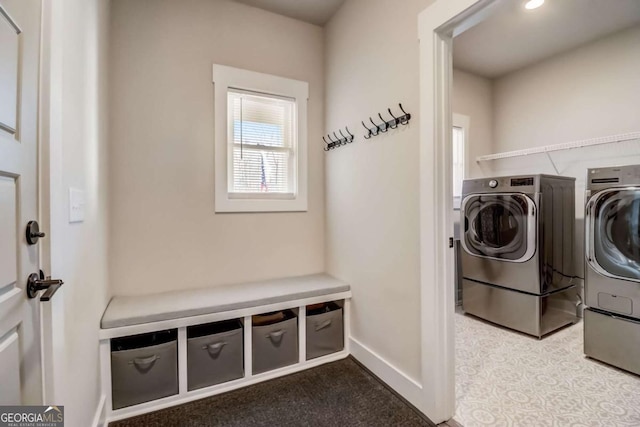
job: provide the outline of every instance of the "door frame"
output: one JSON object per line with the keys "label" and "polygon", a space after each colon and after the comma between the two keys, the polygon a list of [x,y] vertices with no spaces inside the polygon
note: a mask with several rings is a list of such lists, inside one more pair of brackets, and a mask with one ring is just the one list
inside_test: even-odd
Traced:
{"label": "door frame", "polygon": [[424,411],[434,423],[444,422],[455,415],[455,278],[453,249],[449,247],[449,239],[453,237],[452,140],[452,120],[451,97],[452,73],[452,41],[454,36],[479,23],[492,13],[495,7],[505,0],[437,0],[418,15],[420,90],[420,186],[419,190],[420,208],[420,257],[422,386],[423,392]]}
{"label": "door frame", "polygon": [[[53,196],[61,193],[62,177],[62,33],[63,18],[61,2],[42,0],[41,6],[40,78],[39,103],[38,203],[41,228],[47,231],[47,238],[40,240],[40,266],[48,275],[57,276],[56,272],[52,270],[52,253],[52,241],[55,237],[55,224],[59,222],[64,214],[65,201]],[[64,404],[65,400],[66,360],[65,344],[64,287],[61,287],[50,301],[40,303],[41,335],[41,353],[43,396],[43,404]]]}

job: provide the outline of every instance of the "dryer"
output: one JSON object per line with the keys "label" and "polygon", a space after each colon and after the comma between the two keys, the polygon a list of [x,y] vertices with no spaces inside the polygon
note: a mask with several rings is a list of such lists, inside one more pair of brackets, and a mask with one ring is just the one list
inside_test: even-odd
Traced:
{"label": "dryer", "polygon": [[585,298],[586,307],[584,317],[585,326],[584,347],[587,356],[640,375],[640,165],[631,166],[588,169],[587,174],[585,221]]}
{"label": "dryer", "polygon": [[575,203],[575,178],[544,175],[527,175],[464,180],[461,208],[461,232],[463,285],[462,304],[465,312],[498,324],[538,337],[576,321],[576,296],[574,254]]}

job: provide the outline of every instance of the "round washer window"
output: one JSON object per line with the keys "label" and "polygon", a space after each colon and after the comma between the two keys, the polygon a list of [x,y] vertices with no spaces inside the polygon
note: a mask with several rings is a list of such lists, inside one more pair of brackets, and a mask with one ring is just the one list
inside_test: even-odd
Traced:
{"label": "round washer window", "polygon": [[609,237],[616,247],[625,257],[640,264],[640,199],[634,199],[631,203],[627,204],[620,209],[617,215],[614,215],[610,222]]}
{"label": "round washer window", "polygon": [[518,221],[510,209],[501,204],[493,204],[481,209],[474,221],[474,227],[478,240],[491,247],[498,248],[506,246],[512,242],[517,237],[519,229]]}
{"label": "round washer window", "polygon": [[528,198],[521,194],[470,195],[464,202],[465,223],[464,244],[466,251],[476,255],[515,261],[521,261],[527,252],[528,246]]}
{"label": "round washer window", "polygon": [[594,212],[594,225],[593,248],[596,261],[603,270],[612,275],[635,280],[640,280],[640,190],[615,190],[604,193],[597,199]]}

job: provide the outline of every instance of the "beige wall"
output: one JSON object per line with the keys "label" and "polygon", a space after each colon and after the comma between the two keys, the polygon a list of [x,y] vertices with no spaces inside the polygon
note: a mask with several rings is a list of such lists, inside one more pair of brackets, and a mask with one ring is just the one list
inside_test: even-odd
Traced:
{"label": "beige wall", "polygon": [[[495,152],[507,151],[640,131],[640,110],[637,105],[640,92],[640,26],[636,26],[500,78],[494,81],[494,120]],[[583,277],[583,228],[585,180],[587,168],[640,163],[640,141],[556,152],[551,154],[560,174],[576,178],[576,246],[577,274]],[[499,175],[530,173],[557,173],[544,154],[490,162],[489,166]]]}
{"label": "beige wall", "polygon": [[535,147],[640,130],[640,113],[638,107],[638,94],[640,90],[640,25],[563,54],[546,60],[538,64],[510,74],[495,81],[494,103],[495,107],[495,151],[502,151]]}
{"label": "beige wall", "polygon": [[[321,137],[323,130],[323,30],[319,27],[225,0],[113,0],[111,25],[110,184],[112,245],[110,253],[111,285],[114,294],[142,294],[320,272],[324,270],[324,170]],[[302,213],[214,214],[214,138],[212,63],[217,63],[309,82],[308,126],[309,211]]]}
{"label": "beige wall", "polygon": [[467,154],[469,178],[484,177],[483,169],[474,160],[479,156],[493,153],[493,84],[491,80],[459,70],[453,69],[452,99],[451,100],[453,113],[461,114],[470,117],[468,144],[468,154]]}
{"label": "beige wall", "polygon": [[[64,328],[62,336],[53,343],[55,351],[52,356],[56,364],[55,398],[60,400],[45,403],[65,405],[66,426],[82,427],[91,425],[101,397],[98,343],[99,322],[108,299],[108,277],[107,252],[108,244],[107,105],[107,73],[109,0],[68,0],[63,7],[58,2],[54,6],[54,27],[56,45],[52,52],[52,88],[51,133],[51,228],[49,236],[51,244],[51,275],[66,282],[50,304],[60,308],[61,297],[64,307],[52,328],[56,335]],[[85,220],[81,223],[68,223],[69,187],[85,190]]]}
{"label": "beige wall", "polygon": [[[420,324],[419,203],[418,186],[419,182],[418,59],[417,15],[432,2],[425,0],[406,0],[400,8],[395,0],[348,0],[332,19],[326,28],[326,132],[346,126],[357,135],[354,143],[326,154],[327,255],[327,272],[351,284],[353,293],[352,337],[369,348],[409,377],[420,382]],[[391,107],[395,113],[399,101],[414,118],[409,125],[366,141],[362,136],[364,130],[359,122]]]}

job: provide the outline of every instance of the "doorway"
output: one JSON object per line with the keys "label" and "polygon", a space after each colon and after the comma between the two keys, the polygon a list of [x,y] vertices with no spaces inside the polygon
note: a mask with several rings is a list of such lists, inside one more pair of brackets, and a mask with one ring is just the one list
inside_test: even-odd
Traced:
{"label": "doorway", "polygon": [[[456,374],[459,370],[454,361],[461,347],[474,340],[488,342],[514,337],[513,332],[490,325],[469,317],[455,317],[455,278],[452,262],[453,252],[441,242],[453,234],[452,226],[456,215],[454,185],[451,181],[453,174],[453,142],[451,114],[469,115],[471,124],[469,162],[471,177],[488,177],[502,175],[536,173],[577,176],[575,209],[580,213],[584,208],[584,172],[588,166],[621,162],[620,156],[611,155],[611,146],[593,146],[586,148],[579,144],[568,144],[572,147],[580,146],[580,163],[576,164],[576,151],[555,151],[551,154],[547,152],[547,146],[601,137],[616,144],[616,150],[623,150],[626,154],[624,162],[640,163],[640,158],[635,158],[640,146],[637,139],[620,144],[613,134],[628,134],[639,129],[631,129],[631,122],[604,120],[617,123],[615,128],[577,126],[582,132],[572,132],[551,121],[558,117],[599,125],[598,120],[578,115],[590,109],[579,107],[587,101],[578,97],[565,97],[573,106],[564,108],[571,114],[557,114],[550,117],[538,116],[538,137],[541,141],[519,137],[517,126],[511,126],[509,137],[505,131],[525,109],[513,106],[503,108],[513,114],[501,120],[497,136],[490,134],[496,126],[493,117],[479,117],[476,111],[464,111],[457,107],[458,99],[451,89],[458,79],[477,83],[475,76],[468,77],[468,70],[456,70],[456,39],[466,37],[481,39],[477,33],[483,22],[495,21],[500,14],[520,12],[526,2],[520,1],[453,1],[446,4],[437,1],[420,16],[421,62],[421,200],[422,285],[423,339],[439,345],[435,355],[432,345],[424,355],[423,370],[431,371],[425,364],[436,364],[438,372],[430,371],[440,390],[446,390],[449,416],[454,414],[456,397],[460,398]],[[621,10],[609,10],[607,15],[590,10],[574,10],[571,15],[578,21],[594,14],[612,26],[607,29],[592,25],[591,30],[603,31],[595,38],[578,42],[569,36],[563,37],[556,35],[553,49],[568,41],[576,43],[570,48],[566,46],[531,62],[537,63],[588,43],[605,38],[609,35],[633,27],[640,16],[631,9],[624,12],[623,8],[634,4],[616,4]],[[568,351],[573,359],[563,362],[576,367],[585,362],[598,371],[598,375],[619,374],[616,370],[583,358],[581,346],[581,325],[577,324],[548,339],[531,343],[528,337],[516,336],[526,341],[515,340],[506,348],[531,345],[530,352],[550,353],[552,349],[540,350],[557,341],[570,340],[558,346]],[[561,26],[567,24],[556,5],[551,6],[538,15],[527,15],[538,21],[540,16]],[[577,232],[575,239],[577,271],[582,269],[582,234]],[[514,400],[535,395],[536,390],[515,390],[511,403],[516,407],[527,406]],[[635,390],[636,379],[622,375],[612,382]],[[504,373],[505,360],[499,358],[509,356],[510,350],[494,360],[498,375]],[[511,16],[503,21],[513,26],[506,30],[511,34],[517,34],[517,19]],[[510,49],[512,57],[536,50],[536,46],[529,45],[527,49]],[[574,399],[560,399],[558,406],[565,405],[566,411],[570,405],[582,406]],[[601,83],[586,72],[580,82],[595,82],[595,87]],[[508,49],[500,51],[498,43],[488,43],[485,38],[484,45],[492,45],[498,54],[509,53]],[[607,103],[607,91],[594,95],[596,100]],[[446,419],[446,414],[434,408],[438,421]],[[575,383],[581,382],[581,376],[575,375],[566,380]],[[552,127],[559,132],[552,136],[543,134]],[[575,224],[576,230],[583,229],[579,214]],[[508,154],[505,158],[505,152],[519,151],[527,157]],[[477,124],[483,120],[490,122],[485,130]],[[490,389],[489,383],[478,388],[479,393]],[[609,56],[599,62],[606,64],[615,62]],[[488,326],[486,335],[474,326]],[[485,361],[481,358],[470,363],[476,367]],[[529,64],[519,64],[512,72],[526,68]],[[603,6],[590,1],[584,8]],[[465,339],[459,332],[465,326],[468,333]],[[612,402],[601,400],[596,405],[607,406]],[[469,418],[462,420],[464,425],[473,425]],[[507,333],[503,338],[496,338],[495,333]],[[489,63],[494,65],[499,62],[495,56]],[[478,143],[485,136],[489,144]],[[507,395],[495,399],[509,401]],[[623,110],[616,119],[626,117]],[[484,55],[481,50],[475,49],[477,55]],[[486,413],[485,422],[493,415]],[[554,110],[546,107],[538,108],[546,111]],[[491,92],[492,83],[485,85]],[[446,266],[445,271],[439,270],[439,266]],[[571,332],[570,336],[562,336],[566,332]],[[522,144],[510,144],[509,140]],[[632,414],[627,407],[626,415]],[[549,42],[538,43],[543,46]]]}

